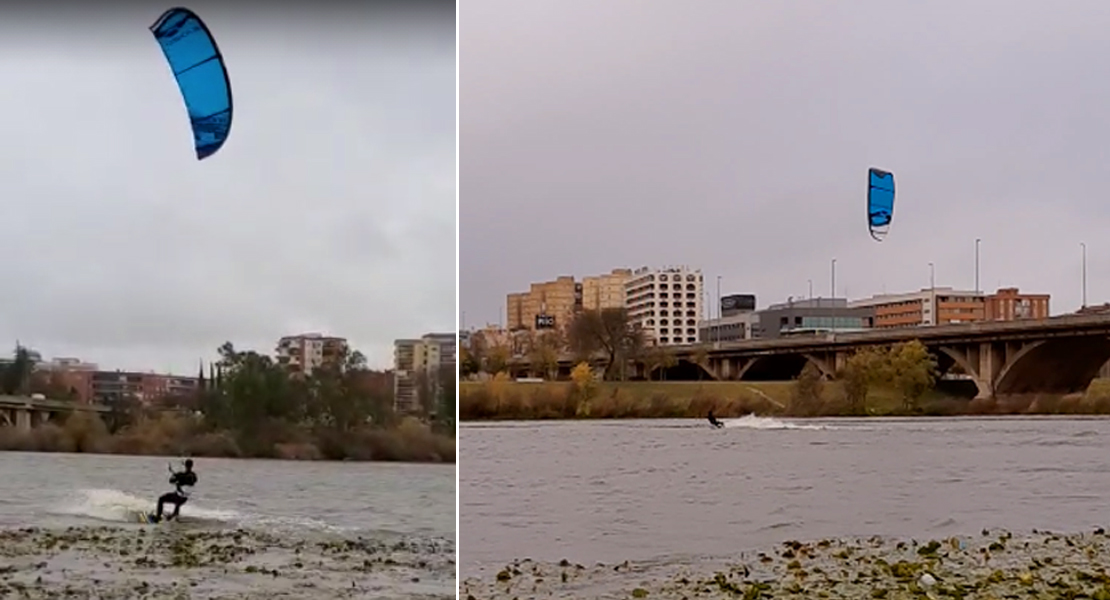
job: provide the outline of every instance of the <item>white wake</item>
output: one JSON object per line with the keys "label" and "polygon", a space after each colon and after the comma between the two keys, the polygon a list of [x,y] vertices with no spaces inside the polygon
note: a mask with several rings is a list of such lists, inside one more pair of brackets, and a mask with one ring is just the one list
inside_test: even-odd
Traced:
{"label": "white wake", "polygon": [[725,428],[736,428],[766,430],[826,430],[831,428],[824,425],[799,424],[784,421],[771,417],[764,417],[750,414],[742,417],[722,421]]}

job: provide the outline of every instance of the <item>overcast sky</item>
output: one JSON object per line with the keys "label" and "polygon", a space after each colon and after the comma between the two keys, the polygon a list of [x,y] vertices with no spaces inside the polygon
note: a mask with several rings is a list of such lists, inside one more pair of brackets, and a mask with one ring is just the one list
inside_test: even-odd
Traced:
{"label": "overcast sky", "polygon": [[[810,278],[816,295],[829,296],[831,258],[837,258],[837,294],[854,298],[929,287],[929,262],[935,263],[937,285],[974,289],[975,238],[981,238],[981,287],[1018,286],[1024,291],[1052,294],[1052,312],[1074,311],[1081,304],[1081,242],[1088,244],[1088,304],[1110,301],[1110,57],[1110,5],[1099,0],[1053,3],[1031,0],[832,1],[761,2],[742,0],[643,3],[632,0],[472,0],[461,11],[460,295],[468,326],[499,321],[507,293],[562,274],[582,276],[624,267],[686,264],[704,269],[713,295],[716,275],[723,276],[722,293],[756,293],[760,306],[806,295]],[[892,229],[882,244],[868,236],[865,206],[868,167],[894,171],[898,193]]]}
{"label": "overcast sky", "polygon": [[352,3],[257,11],[255,5],[199,1],[189,6],[207,23],[223,52],[232,82],[235,110],[230,139],[216,155],[197,162],[185,107],[161,50],[148,28],[169,5],[146,1],[110,4],[84,11],[12,9],[0,23],[0,145],[0,346],[22,341],[49,356],[76,356],[108,368],[169,370],[190,375],[224,340],[270,353],[281,335],[313,331],[347,337],[379,367],[392,365],[392,340],[455,327],[456,182],[454,2],[369,3],[374,9],[351,8]]}

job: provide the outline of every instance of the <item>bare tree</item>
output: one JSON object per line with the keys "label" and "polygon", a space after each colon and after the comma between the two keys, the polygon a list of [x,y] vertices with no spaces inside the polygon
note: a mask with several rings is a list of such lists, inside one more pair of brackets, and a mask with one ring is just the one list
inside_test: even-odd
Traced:
{"label": "bare tree", "polygon": [[589,310],[578,313],[570,325],[568,332],[569,346],[576,355],[584,358],[600,353],[606,355],[606,361],[604,375],[605,379],[624,378],[628,362],[641,356],[645,343],[645,337],[641,329],[630,321],[626,308],[609,308],[598,311]]}

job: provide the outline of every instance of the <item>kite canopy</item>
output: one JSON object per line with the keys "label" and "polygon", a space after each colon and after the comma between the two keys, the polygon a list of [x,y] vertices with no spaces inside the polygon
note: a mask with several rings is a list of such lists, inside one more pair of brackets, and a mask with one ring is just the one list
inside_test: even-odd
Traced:
{"label": "kite canopy", "polygon": [[210,156],[222,147],[228,137],[232,121],[232,98],[229,77],[220,51],[207,27],[196,14],[186,8],[172,8],[164,13],[150,28],[163,51],[177,82],[190,118],[198,161]]}
{"label": "kite canopy", "polygon": [[882,241],[888,232],[892,221],[895,195],[894,177],[893,173],[874,168],[869,168],[869,183],[867,199],[868,209],[868,219],[871,236],[878,241]]}

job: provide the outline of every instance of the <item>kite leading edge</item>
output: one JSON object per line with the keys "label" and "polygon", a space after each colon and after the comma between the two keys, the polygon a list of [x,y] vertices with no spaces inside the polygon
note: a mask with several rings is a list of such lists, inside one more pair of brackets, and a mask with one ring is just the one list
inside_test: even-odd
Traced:
{"label": "kite leading edge", "polygon": [[877,241],[881,241],[889,231],[892,220],[895,195],[895,186],[893,173],[874,168],[869,168],[869,183],[867,199],[868,219],[871,236]]}
{"label": "kite leading edge", "polygon": [[223,58],[215,41],[204,22],[191,10],[179,7],[168,10],[149,28],[161,47],[174,75],[188,112],[194,137],[197,159],[202,160],[218,151],[227,139],[231,128],[233,108],[230,82]]}

